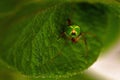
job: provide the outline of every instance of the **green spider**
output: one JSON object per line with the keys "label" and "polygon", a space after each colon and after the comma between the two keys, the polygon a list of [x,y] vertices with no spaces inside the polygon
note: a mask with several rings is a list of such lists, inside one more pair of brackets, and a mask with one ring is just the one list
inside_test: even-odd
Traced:
{"label": "green spider", "polygon": [[71,25],[66,27],[66,31],[64,32],[66,37],[67,37],[74,43],[78,41],[81,36],[80,27],[76,25]]}
{"label": "green spider", "polygon": [[86,40],[84,36],[84,33],[81,32],[81,30],[80,26],[76,25],[72,25],[70,19],[67,20],[68,25],[65,29],[63,33],[61,34],[63,35],[73,42],[74,43],[78,42],[81,37],[83,37],[83,38],[85,45],[87,45],[86,42]]}

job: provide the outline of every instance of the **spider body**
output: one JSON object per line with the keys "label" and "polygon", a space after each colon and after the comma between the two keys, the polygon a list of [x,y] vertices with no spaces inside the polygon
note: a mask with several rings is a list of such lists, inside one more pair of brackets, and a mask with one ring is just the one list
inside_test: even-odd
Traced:
{"label": "spider body", "polygon": [[[76,43],[79,42],[80,38],[82,40],[85,46],[85,54],[86,52],[85,56],[87,56],[88,50],[87,43],[85,35],[85,34],[86,33],[81,31],[81,27],[80,26],[71,24],[71,20],[69,18],[67,21],[67,26],[64,27],[63,30],[62,34],[59,36],[65,39],[65,41],[71,40],[72,43]],[[59,39],[60,39],[60,38],[59,37]]]}
{"label": "spider body", "polygon": [[76,25],[71,25],[67,26],[64,33],[66,37],[72,41],[74,43],[78,41],[81,35],[80,27]]}

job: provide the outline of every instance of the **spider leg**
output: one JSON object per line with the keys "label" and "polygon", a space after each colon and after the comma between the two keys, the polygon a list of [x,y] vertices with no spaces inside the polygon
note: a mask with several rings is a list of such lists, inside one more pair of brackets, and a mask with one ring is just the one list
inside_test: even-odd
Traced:
{"label": "spider leg", "polygon": [[59,52],[58,53],[45,62],[44,65],[48,64],[49,62],[50,64],[54,63],[54,60],[58,57],[63,55],[61,54],[63,53]]}
{"label": "spider leg", "polygon": [[70,26],[71,25],[71,21],[68,17],[67,21],[67,25]]}
{"label": "spider leg", "polygon": [[76,39],[77,42],[82,36],[82,33],[80,33]]}
{"label": "spider leg", "polygon": [[96,35],[89,32],[84,32],[82,33],[81,34],[81,35],[83,39],[85,45],[86,51],[86,56],[88,56],[88,46],[87,41],[85,35],[88,35],[86,34],[90,35],[98,41],[100,40],[96,37]]}
{"label": "spider leg", "polygon": [[58,36],[57,41],[59,41],[61,37],[63,38],[65,34],[65,32],[63,32],[59,35],[61,36]]}
{"label": "spider leg", "polygon": [[88,48],[87,41],[85,37],[85,35],[86,34],[82,33],[80,34],[83,39],[82,39],[85,45],[85,52],[86,50],[85,55],[86,56],[88,56]]}
{"label": "spider leg", "polygon": [[100,42],[99,38],[96,36],[97,35],[89,32],[87,32],[85,33],[91,36],[96,40],[98,41],[96,42]]}
{"label": "spider leg", "polygon": [[59,51],[58,54],[52,57],[49,62],[52,63],[53,63],[54,59],[62,55],[61,51],[60,53]]}

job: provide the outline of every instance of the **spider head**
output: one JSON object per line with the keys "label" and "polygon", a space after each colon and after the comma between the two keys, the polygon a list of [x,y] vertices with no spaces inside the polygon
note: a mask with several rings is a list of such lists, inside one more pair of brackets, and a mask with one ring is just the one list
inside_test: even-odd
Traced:
{"label": "spider head", "polygon": [[76,25],[71,25],[67,27],[65,31],[66,36],[70,37],[71,38],[75,38],[79,36],[80,32],[80,27]]}

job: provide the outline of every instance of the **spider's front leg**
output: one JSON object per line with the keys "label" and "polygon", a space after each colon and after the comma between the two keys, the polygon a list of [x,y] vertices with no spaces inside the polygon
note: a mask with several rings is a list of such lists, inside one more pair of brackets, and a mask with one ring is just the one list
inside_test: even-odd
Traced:
{"label": "spider's front leg", "polygon": [[[61,33],[57,40],[59,41],[61,37],[64,38],[65,38],[66,34],[65,35],[65,29],[63,29],[64,32]],[[71,25],[71,21],[68,17],[67,22],[67,26],[70,26]],[[69,37],[69,39],[70,39],[70,38]]]}
{"label": "spider's front leg", "polygon": [[81,32],[77,38],[76,37],[76,42],[82,37],[82,33]]}
{"label": "spider's front leg", "polygon": [[71,25],[71,21],[68,17],[67,21],[67,25],[70,26]]}

